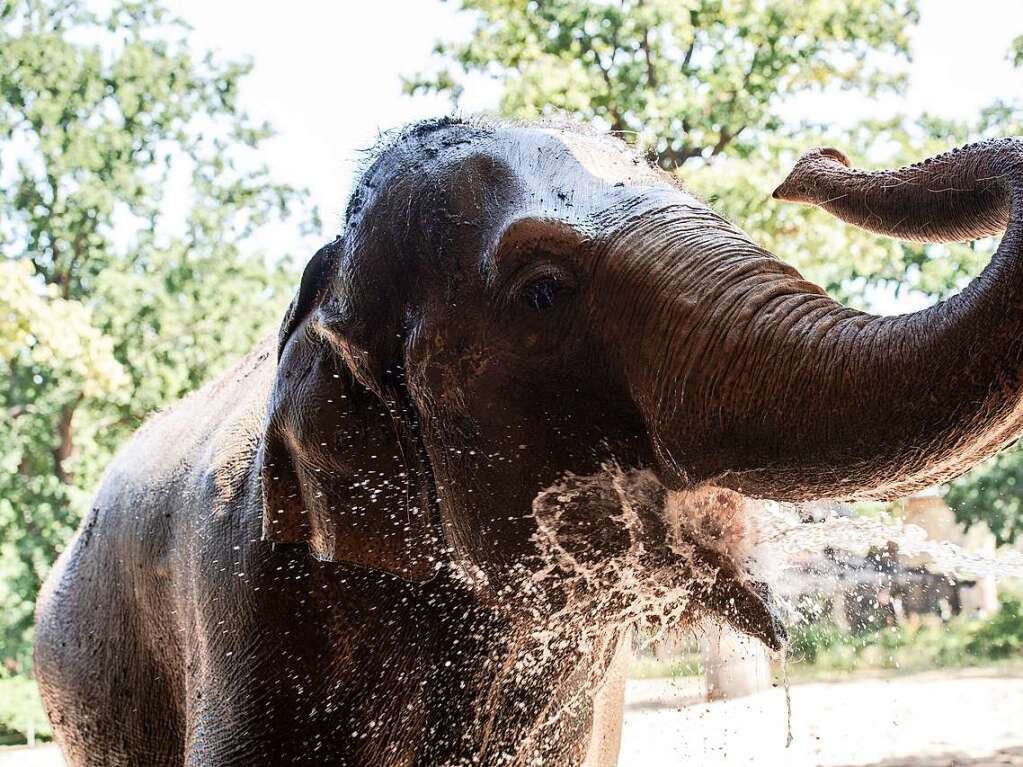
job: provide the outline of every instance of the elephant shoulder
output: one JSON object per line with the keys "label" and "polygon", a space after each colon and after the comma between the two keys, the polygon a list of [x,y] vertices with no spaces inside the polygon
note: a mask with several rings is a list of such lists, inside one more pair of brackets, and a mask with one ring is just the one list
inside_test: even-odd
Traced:
{"label": "elephant shoulder", "polygon": [[97,497],[96,511],[127,514],[136,518],[157,515],[165,519],[223,504],[238,494],[253,470],[252,466],[262,429],[262,424],[275,370],[274,337],[268,336],[249,354],[228,370],[186,398],[151,417],[123,447],[106,472]]}

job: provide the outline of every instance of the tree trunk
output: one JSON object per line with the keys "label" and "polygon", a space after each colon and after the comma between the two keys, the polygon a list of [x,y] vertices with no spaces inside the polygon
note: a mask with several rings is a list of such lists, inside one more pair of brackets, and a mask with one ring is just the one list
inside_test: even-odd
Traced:
{"label": "tree trunk", "polygon": [[84,395],[79,394],[74,401],[63,406],[60,412],[57,427],[58,444],[53,451],[54,465],[54,472],[60,481],[65,484],[73,484],[73,479],[66,466],[67,460],[72,456],[74,448],[73,435],[73,421],[76,410]]}

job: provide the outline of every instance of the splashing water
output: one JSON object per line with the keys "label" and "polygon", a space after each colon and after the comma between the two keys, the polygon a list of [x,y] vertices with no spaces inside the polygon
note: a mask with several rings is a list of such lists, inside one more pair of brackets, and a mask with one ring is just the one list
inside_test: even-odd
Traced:
{"label": "splashing water", "polygon": [[765,501],[749,503],[750,512],[757,522],[756,547],[783,565],[802,553],[823,551],[827,548],[857,553],[891,542],[897,544],[900,555],[910,557],[925,556],[929,558],[934,569],[942,573],[959,577],[1023,578],[1023,554],[1011,550],[994,556],[970,552],[951,542],[931,540],[922,528],[893,517],[879,518],[831,516],[819,522],[802,522],[796,506]]}
{"label": "splashing water", "polygon": [[[922,528],[895,519],[831,516],[819,522],[804,522],[798,506],[752,500],[723,488],[707,487],[685,492],[667,492],[650,471],[625,471],[609,465],[593,476],[568,476],[534,498],[536,560],[519,565],[511,581],[501,586],[497,609],[508,608],[508,619],[517,625],[508,642],[515,663],[503,663],[495,687],[553,689],[554,680],[579,680],[577,691],[559,698],[559,706],[543,707],[524,742],[508,750],[501,763],[538,765],[564,758],[551,748],[583,721],[614,660],[630,641],[635,627],[642,627],[648,641],[656,641],[709,618],[730,623],[736,628],[771,642],[780,611],[792,622],[800,615],[777,595],[759,587],[784,582],[787,574],[796,574],[806,555],[835,549],[857,554],[895,542],[902,556],[928,556],[936,570],[955,576],[1023,578],[1023,557],[1017,553],[988,556],[967,552],[954,544],[931,540]],[[786,711],[786,745],[792,742],[791,711],[784,647],[781,655]],[[485,578],[467,568],[463,573],[467,583],[483,585]]]}
{"label": "splashing water", "polygon": [[[802,554],[838,550],[859,554],[894,541],[903,557],[928,556],[934,569],[951,576],[1023,578],[1023,556],[1014,551],[993,557],[967,551],[953,543],[931,540],[923,529],[898,519],[834,516],[808,523],[795,505],[753,500],[714,486],[686,492],[667,492],[651,473],[606,466],[600,474],[588,477],[573,476],[539,494],[532,505],[538,524],[537,542],[543,565],[531,572],[528,588],[535,594],[559,593],[559,599],[540,599],[546,619],[536,623],[547,627],[541,646],[551,643],[570,625],[582,648],[599,641],[610,628],[644,625],[651,642],[709,616],[737,623],[715,600],[728,602],[734,610],[760,609],[756,599],[735,605],[735,590],[727,591],[727,582],[780,584],[800,567]],[[764,610],[797,621],[799,613],[777,595],[765,598]]]}
{"label": "splashing water", "polygon": [[711,487],[685,492],[665,492],[650,471],[626,471],[607,465],[600,474],[588,477],[571,476],[536,496],[533,506],[539,529],[536,538],[545,565],[533,573],[534,584],[556,580],[572,593],[564,612],[572,608],[591,615],[617,613],[622,623],[652,617],[659,622],[678,620],[690,609],[694,593],[712,588],[722,574],[724,563],[735,567],[732,577],[770,581],[797,565],[801,554],[840,550],[856,554],[894,542],[903,557],[927,556],[936,571],[959,577],[1023,578],[1023,554],[1013,551],[991,556],[967,551],[952,542],[931,540],[922,528],[899,519],[830,515],[822,521],[805,522],[799,506],[746,498],[732,491]]}
{"label": "splashing water", "polygon": [[[574,624],[584,645],[604,635],[608,628],[644,625],[654,641],[664,632],[686,627],[711,614],[735,624],[738,617],[712,603],[723,600],[738,610],[759,610],[756,597],[736,605],[736,593],[727,583],[760,584],[779,583],[798,568],[803,554],[837,550],[860,554],[893,541],[903,557],[927,556],[933,570],[957,577],[1023,578],[1023,555],[1015,551],[992,556],[967,551],[954,543],[931,540],[923,529],[895,518],[830,516],[821,521],[805,522],[798,505],[752,500],[726,489],[711,487],[682,492],[667,492],[650,471],[626,471],[606,465],[600,474],[584,477],[569,475],[564,481],[540,493],[533,503],[541,565],[528,571],[525,589],[537,598],[534,614],[540,625]],[[785,612],[791,620],[799,616],[790,605],[765,596],[766,610]],[[587,625],[578,626],[583,615]]]}
{"label": "splashing water", "polygon": [[708,601],[727,599],[725,578],[741,580],[747,577],[741,563],[749,559],[741,529],[733,526],[735,509],[721,509],[717,516],[704,513],[707,503],[679,503],[670,497],[649,471],[627,472],[608,466],[604,473],[591,477],[568,476],[565,481],[538,495],[532,506],[539,526],[536,538],[543,565],[532,572],[529,587],[534,594],[558,594],[556,599],[547,598],[545,605],[558,604],[547,616],[546,625],[574,624],[584,643],[604,635],[610,627],[646,626],[653,638],[690,624],[705,611]]}

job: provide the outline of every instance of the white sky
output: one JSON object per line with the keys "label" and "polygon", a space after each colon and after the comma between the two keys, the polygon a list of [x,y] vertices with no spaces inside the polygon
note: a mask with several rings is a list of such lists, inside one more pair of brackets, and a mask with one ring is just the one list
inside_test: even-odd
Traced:
{"label": "white sky", "polygon": [[[454,4],[430,0],[370,0],[366,2],[331,2],[327,0],[293,0],[285,4],[230,0],[168,0],[169,7],[194,27],[193,42],[197,48],[210,48],[230,57],[251,57],[255,67],[243,90],[243,103],[255,116],[269,120],[280,133],[267,147],[266,160],[281,179],[309,188],[324,217],[326,231],[337,229],[358,149],[371,145],[378,131],[449,111],[448,99],[403,96],[399,77],[428,67],[435,38],[467,35],[472,21],[454,10]],[[1023,3],[1018,0],[921,0],[922,19],[915,35],[910,91],[906,98],[877,103],[843,92],[804,98],[788,114],[855,118],[926,110],[954,116],[969,116],[996,97],[1021,92],[1023,73],[1013,72],[1005,57],[1010,40],[1023,32]],[[478,87],[469,92],[471,110],[495,105],[496,90]]]}
{"label": "white sky", "polygon": [[208,48],[232,58],[249,57],[255,66],[242,91],[242,105],[255,117],[268,120],[279,134],[267,144],[266,161],[280,180],[308,188],[324,219],[324,236],[337,232],[359,150],[372,145],[378,132],[424,117],[446,114],[451,109],[447,98],[411,98],[402,94],[400,77],[428,67],[435,38],[455,31],[466,36],[472,22],[438,0],[370,0],[364,1],[296,0],[286,3],[233,0],[168,0],[167,7],[194,27],[191,44],[198,49]]}
{"label": "white sky", "polygon": [[[168,7],[194,27],[192,42],[197,49],[211,49],[230,58],[251,57],[255,69],[242,88],[242,105],[257,118],[269,120],[279,134],[267,144],[264,158],[278,179],[308,188],[323,217],[324,239],[337,231],[359,150],[372,144],[378,132],[419,118],[444,114],[450,109],[447,98],[404,96],[400,77],[429,67],[433,42],[439,37],[468,36],[472,19],[439,0],[374,0],[364,1],[292,0],[286,4],[230,0],[167,0]],[[1019,0],[921,0],[921,21],[914,32],[909,94],[875,101],[842,91],[804,96],[786,110],[786,117],[845,120],[927,111],[952,117],[969,117],[996,98],[1019,94],[1023,84],[1023,72],[1013,71],[1005,57],[1011,40],[1023,32],[1023,3]],[[495,107],[498,89],[477,80],[467,93],[466,112]],[[892,305],[882,297],[878,311],[915,309],[919,302],[903,299]]]}

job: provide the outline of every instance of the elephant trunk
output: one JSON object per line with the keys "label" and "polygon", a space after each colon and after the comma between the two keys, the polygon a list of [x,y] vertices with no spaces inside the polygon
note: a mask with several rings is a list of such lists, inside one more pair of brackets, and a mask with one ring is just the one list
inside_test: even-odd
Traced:
{"label": "elephant trunk", "polygon": [[904,168],[869,172],[852,169],[842,152],[829,148],[814,149],[802,156],[787,178],[773,193],[774,199],[818,205],[842,220],[869,231],[900,239],[922,242],[958,242],[999,234],[1007,228],[1012,201],[1011,183],[1020,166],[1021,143],[1018,138],[982,142],[957,149]]}
{"label": "elephant trunk", "polygon": [[657,280],[660,295],[644,320],[644,337],[666,339],[646,345],[624,365],[639,407],[646,418],[662,474],[668,483],[680,486],[709,481],[752,495],[782,500],[892,498],[953,477],[1018,438],[1023,421],[1023,142],[1013,139],[974,145],[901,170],[869,173],[852,170],[834,149],[806,154],[774,196],[820,205],[846,221],[877,232],[908,239],[953,241],[1006,231],[993,261],[959,296],[920,312],[896,317],[874,316],[843,307],[719,219],[711,242],[696,233],[715,214],[705,211],[657,236],[655,221],[629,232],[632,247],[673,248],[677,263],[698,264]]}

